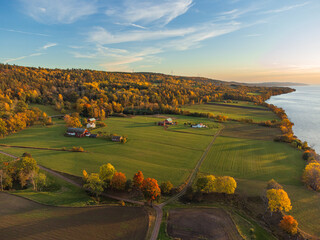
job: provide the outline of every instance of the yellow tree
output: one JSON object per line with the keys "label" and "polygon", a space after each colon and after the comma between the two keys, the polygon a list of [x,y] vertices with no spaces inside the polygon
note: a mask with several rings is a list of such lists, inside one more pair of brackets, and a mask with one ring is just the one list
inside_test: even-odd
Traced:
{"label": "yellow tree", "polygon": [[306,166],[302,177],[305,184],[313,189],[313,190],[318,191],[320,190],[320,164],[315,162],[312,162]]}
{"label": "yellow tree", "polygon": [[269,189],[271,190],[267,190],[268,208],[270,209],[271,213],[274,212],[281,211],[283,210],[287,212],[291,210],[292,209],[291,202],[289,198],[287,193],[282,189]]}
{"label": "yellow tree", "polygon": [[230,194],[234,194],[235,190],[237,186],[235,179],[229,176],[225,176],[221,177],[218,177],[215,181],[215,187],[217,192],[222,193]]}

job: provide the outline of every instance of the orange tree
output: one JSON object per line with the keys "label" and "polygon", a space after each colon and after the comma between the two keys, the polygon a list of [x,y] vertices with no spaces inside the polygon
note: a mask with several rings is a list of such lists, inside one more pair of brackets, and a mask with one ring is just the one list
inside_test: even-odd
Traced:
{"label": "orange tree", "polygon": [[148,179],[144,179],[142,185],[142,189],[141,189],[143,194],[144,194],[145,199],[149,202],[151,202],[160,198],[161,192],[160,188],[159,188],[157,180],[156,180],[152,178],[146,178]]}
{"label": "orange tree", "polygon": [[143,183],[144,177],[143,173],[140,171],[139,171],[134,175],[133,180],[133,186],[138,189],[141,189]]}
{"label": "orange tree", "polygon": [[298,229],[298,223],[291,215],[288,215],[284,216],[279,225],[281,228],[287,232],[292,235],[296,234]]}
{"label": "orange tree", "polygon": [[111,187],[116,190],[123,190],[125,189],[126,181],[126,177],[124,173],[120,172],[115,172],[111,180]]}

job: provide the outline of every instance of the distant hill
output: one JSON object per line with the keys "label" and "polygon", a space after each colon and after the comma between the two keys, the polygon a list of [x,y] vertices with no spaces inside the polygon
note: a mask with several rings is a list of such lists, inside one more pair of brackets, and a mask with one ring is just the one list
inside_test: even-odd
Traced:
{"label": "distant hill", "polygon": [[308,84],[301,83],[289,82],[263,82],[261,83],[246,83],[244,84],[249,86],[266,87],[282,87],[299,86],[307,86]]}

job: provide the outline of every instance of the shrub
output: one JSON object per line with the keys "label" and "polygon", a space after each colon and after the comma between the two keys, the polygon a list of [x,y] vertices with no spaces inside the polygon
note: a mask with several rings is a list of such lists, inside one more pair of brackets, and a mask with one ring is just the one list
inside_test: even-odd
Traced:
{"label": "shrub", "polygon": [[289,233],[289,234],[294,235],[297,233],[298,227],[298,223],[292,216],[288,215],[284,216],[279,225],[282,229]]}
{"label": "shrub", "polygon": [[160,187],[162,193],[165,194],[170,194],[173,187],[173,184],[169,181],[165,181],[167,182],[163,182]]}
{"label": "shrub", "polygon": [[84,152],[84,149],[81,147],[76,147],[74,146],[71,150],[71,151],[76,152]]}

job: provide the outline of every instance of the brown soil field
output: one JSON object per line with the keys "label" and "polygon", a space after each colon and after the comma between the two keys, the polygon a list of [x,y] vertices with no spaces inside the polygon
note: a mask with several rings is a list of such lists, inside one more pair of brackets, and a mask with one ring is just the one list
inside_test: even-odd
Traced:
{"label": "brown soil field", "polygon": [[209,239],[216,240],[233,240],[242,239],[238,232],[236,227],[229,215],[222,209],[214,208],[200,208],[186,209],[180,208],[182,209],[174,209],[169,211],[169,217],[168,221],[167,230],[169,236],[176,238],[180,238],[183,240]]}
{"label": "brown soil field", "polygon": [[130,239],[135,240],[143,240],[146,236],[149,222],[147,213],[142,207],[119,207],[115,206],[75,208],[67,207],[55,207],[42,205],[23,198],[4,193],[0,193],[0,239],[4,239],[9,240],[14,239],[53,240],[57,239],[72,240],[100,239],[115,240],[125,240]]}
{"label": "brown soil field", "polygon": [[272,128],[268,127],[260,126],[256,124],[249,124],[234,122],[227,122],[222,124],[226,127],[225,128],[222,132],[221,136],[232,137],[243,138],[247,139],[268,140],[274,140],[275,136],[280,135],[281,135],[281,131],[277,128]]}

